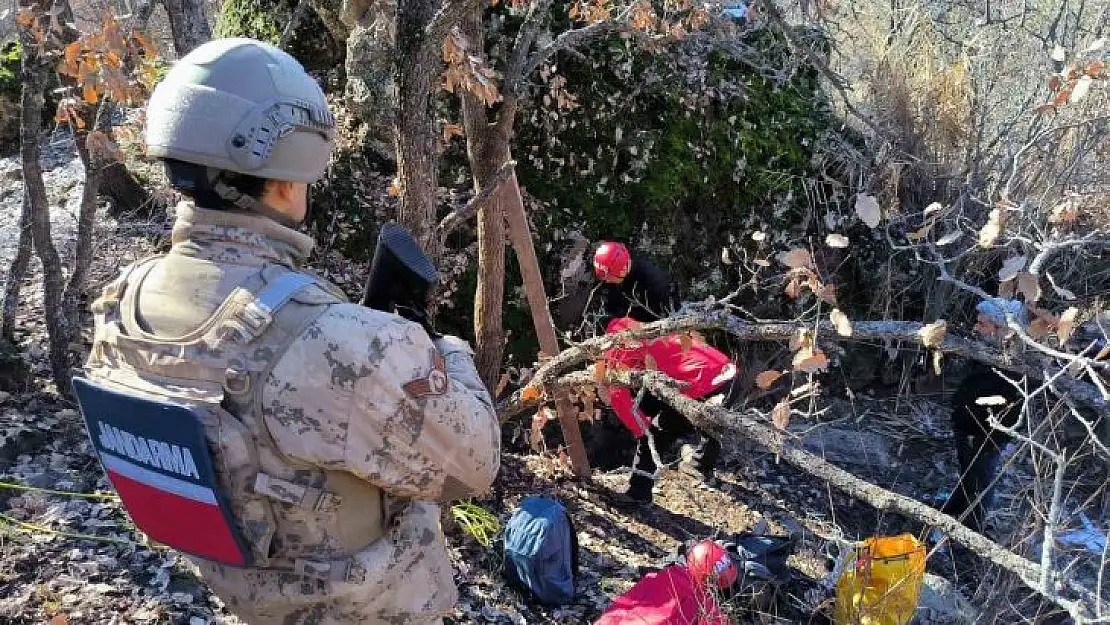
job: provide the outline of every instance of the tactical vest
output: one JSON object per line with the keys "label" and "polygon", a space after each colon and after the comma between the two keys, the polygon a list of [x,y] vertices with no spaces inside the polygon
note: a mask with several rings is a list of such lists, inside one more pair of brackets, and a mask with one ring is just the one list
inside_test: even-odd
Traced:
{"label": "tactical vest", "polygon": [[345,472],[327,471],[282,456],[262,419],[262,391],[270,372],[302,330],[329,307],[346,299],[326,282],[278,265],[268,265],[231,292],[210,317],[191,333],[175,338],[157,337],[142,330],[135,314],[140,286],[160,256],[137,261],[108,286],[92,307],[97,323],[92,351],[84,368],[74,379],[74,388],[94,450],[135,525],[152,539],[195,557],[235,567],[289,570],[329,580],[357,582],[365,574],[352,556],[383,535],[389,523],[385,493]]}

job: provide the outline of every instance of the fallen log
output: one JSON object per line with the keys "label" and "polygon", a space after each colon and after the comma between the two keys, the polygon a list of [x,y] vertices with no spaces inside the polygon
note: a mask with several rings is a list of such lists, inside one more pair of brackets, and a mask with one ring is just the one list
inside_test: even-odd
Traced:
{"label": "fallen log", "polygon": [[[536,390],[550,384],[562,374],[586,363],[600,359],[607,349],[626,341],[655,338],[676,333],[707,330],[723,330],[739,341],[786,341],[799,331],[814,331],[820,340],[843,340],[833,323],[749,323],[724,311],[712,310],[664,319],[630,331],[593,338],[574,345],[540,365],[527,386],[515,392],[500,404],[503,420],[538,404]],[[1044,379],[1062,371],[1060,365],[1039,353],[1028,351],[1018,354],[1004,352],[982,342],[948,333],[935,345],[927,345],[922,331],[927,325],[916,322],[889,321],[853,321],[851,339],[894,340],[917,344],[948,354],[978,361],[1000,369],[1037,379]],[[1055,383],[1061,393],[1066,393],[1069,398],[1097,412],[1104,413],[1110,410],[1110,400],[1093,384],[1066,374],[1058,377]]]}

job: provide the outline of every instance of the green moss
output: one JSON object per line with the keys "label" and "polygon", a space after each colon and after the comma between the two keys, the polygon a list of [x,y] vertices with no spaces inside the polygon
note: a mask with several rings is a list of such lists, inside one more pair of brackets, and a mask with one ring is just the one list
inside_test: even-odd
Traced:
{"label": "green moss", "polygon": [[[249,37],[277,44],[286,25],[292,16],[296,3],[288,0],[226,0],[222,6],[214,28],[214,37]],[[327,71],[342,67],[345,48],[336,42],[314,11],[305,11],[284,49],[296,58],[311,72]]]}
{"label": "green moss", "polygon": [[18,41],[14,40],[4,43],[0,50],[0,93],[10,98],[19,98],[21,89],[20,77],[21,47]]}
{"label": "green moss", "polygon": [[283,26],[278,23],[279,16],[285,16],[288,20],[288,10],[282,11],[280,2],[266,2],[262,0],[227,0],[222,6],[215,25],[214,34],[216,38],[239,37],[249,37],[269,42],[276,45],[279,41]]}
{"label": "green moss", "polygon": [[[587,51],[585,62],[568,58],[558,70],[567,78],[566,90],[578,97],[578,109],[559,112],[558,122],[550,123],[539,93],[534,104],[541,113],[522,123],[518,135],[519,177],[530,193],[556,207],[537,216],[542,234],[578,227],[589,239],[613,238],[637,241],[645,227],[654,243],[665,247],[670,240],[685,251],[661,260],[681,286],[705,277],[712,259],[718,258],[730,234],[761,225],[781,229],[796,227],[806,209],[804,180],[815,177],[811,164],[818,138],[834,122],[812,69],[803,68],[779,85],[723,52],[709,52],[704,81],[692,82],[688,60],[707,53],[685,48],[656,55],[631,49],[617,36]],[[768,67],[779,67],[788,53],[782,37],[763,30],[745,42],[763,51]],[[773,213],[768,209],[775,203],[781,208]]]}

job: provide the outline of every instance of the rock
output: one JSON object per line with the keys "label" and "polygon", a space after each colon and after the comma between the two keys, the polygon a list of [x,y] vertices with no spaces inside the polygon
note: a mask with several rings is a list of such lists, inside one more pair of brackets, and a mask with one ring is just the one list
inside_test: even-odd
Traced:
{"label": "rock", "polygon": [[819,427],[814,429],[803,440],[800,446],[834,463],[843,463],[868,466],[885,469],[892,466],[889,444],[889,439],[879,434],[858,429]]}
{"label": "rock", "polygon": [[976,622],[978,613],[973,604],[949,581],[941,577],[926,573],[921,586],[918,607],[911,622],[915,625],[961,625]]}

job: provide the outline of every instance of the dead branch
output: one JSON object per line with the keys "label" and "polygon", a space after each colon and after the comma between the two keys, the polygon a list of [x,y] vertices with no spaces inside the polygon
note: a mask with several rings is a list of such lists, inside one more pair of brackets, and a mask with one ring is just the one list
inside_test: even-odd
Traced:
{"label": "dead branch", "polygon": [[504,163],[493,177],[489,179],[477,195],[470,199],[466,205],[450,213],[441,220],[436,230],[437,237],[442,243],[446,237],[477,213],[489,198],[511,175],[517,161],[511,160]]}
{"label": "dead branch", "polygon": [[12,261],[8,273],[3,302],[2,323],[0,327],[0,339],[15,343],[14,331],[15,317],[17,311],[22,283],[30,263],[32,251],[31,212],[30,195],[25,192],[23,197],[21,213],[19,224],[19,235],[16,254]]}
{"label": "dead branch", "polygon": [[455,26],[471,11],[477,10],[481,5],[480,0],[448,0],[439,9],[428,23],[424,30],[424,42],[417,58],[424,59],[440,59],[438,52],[450,30]]}
{"label": "dead branch", "polygon": [[620,30],[625,27],[622,16],[615,19],[596,22],[583,27],[566,31],[560,34],[551,42],[531,55],[519,75],[521,79],[530,75],[537,70],[539,66],[559,51],[575,48],[595,37]]}
{"label": "dead branch", "polygon": [[[818,337],[828,340],[843,340],[832,322],[809,323],[795,322],[753,324],[722,311],[708,310],[665,319],[644,325],[636,330],[594,338],[572,346],[539,366],[528,386],[541,387],[551,384],[562,374],[584,363],[602,358],[605,351],[622,342],[639,339],[657,338],[666,335],[701,330],[724,330],[740,341],[787,341],[798,331],[815,331]],[[932,348],[944,353],[982,362],[1000,369],[1039,379],[1054,375],[1063,369],[1052,360],[1039,354],[1023,353],[1020,360],[1013,355],[999,351],[981,342],[946,333],[940,343]],[[855,321],[851,339],[894,340],[923,345],[922,323],[898,321]],[[1073,400],[1097,411],[1105,411],[1110,404],[1094,385],[1065,374],[1056,379],[1056,385]],[[523,389],[510,396],[503,404],[504,408],[521,403]]]}
{"label": "dead branch", "polygon": [[299,0],[289,20],[281,34],[277,45],[281,48],[285,48],[290,40],[293,33],[299,24],[308,8],[310,8],[308,0]]}

